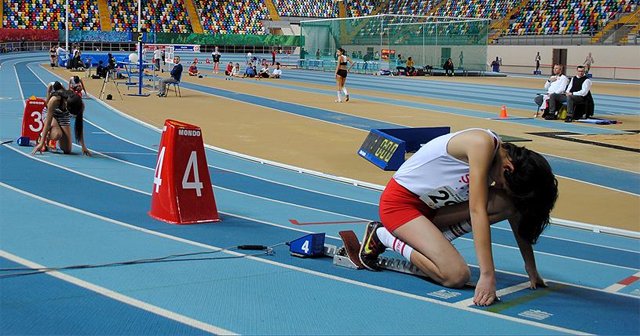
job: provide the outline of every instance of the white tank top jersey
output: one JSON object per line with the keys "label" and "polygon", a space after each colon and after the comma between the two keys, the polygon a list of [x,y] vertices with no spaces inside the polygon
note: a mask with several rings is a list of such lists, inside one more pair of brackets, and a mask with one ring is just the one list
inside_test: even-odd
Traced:
{"label": "white tank top jersey", "polygon": [[453,157],[448,153],[447,148],[450,139],[463,132],[474,130],[482,130],[494,137],[496,145],[494,155],[501,142],[497,134],[489,130],[475,128],[460,131],[435,138],[424,145],[400,167],[393,177],[396,182],[415,194],[432,209],[437,209],[444,206],[463,202],[469,200],[469,164]]}

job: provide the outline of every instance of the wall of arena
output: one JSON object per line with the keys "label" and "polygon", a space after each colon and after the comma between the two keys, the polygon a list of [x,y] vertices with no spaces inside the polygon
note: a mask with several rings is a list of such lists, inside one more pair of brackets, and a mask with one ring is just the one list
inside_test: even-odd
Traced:
{"label": "wall of arena", "polygon": [[622,46],[586,45],[577,46],[573,45],[560,46],[556,45],[538,45],[524,46],[502,45],[489,45],[487,52],[487,65],[498,57],[502,59],[501,72],[532,74],[535,67],[535,58],[538,51],[541,56],[541,69],[544,74],[549,74],[553,57],[553,49],[567,49],[567,74],[574,74],[574,67],[583,63],[590,52],[594,60],[590,73],[595,77],[635,80],[640,80],[640,45]]}

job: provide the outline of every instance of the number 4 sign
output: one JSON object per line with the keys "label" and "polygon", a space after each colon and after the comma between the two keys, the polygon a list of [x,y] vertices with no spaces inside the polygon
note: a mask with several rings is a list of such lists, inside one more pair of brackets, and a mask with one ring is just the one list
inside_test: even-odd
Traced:
{"label": "number 4 sign", "polygon": [[166,120],[161,140],[153,181],[153,189],[150,216],[168,222],[178,224],[187,224],[220,221],[216,205],[205,155],[201,131],[199,127],[173,120]]}

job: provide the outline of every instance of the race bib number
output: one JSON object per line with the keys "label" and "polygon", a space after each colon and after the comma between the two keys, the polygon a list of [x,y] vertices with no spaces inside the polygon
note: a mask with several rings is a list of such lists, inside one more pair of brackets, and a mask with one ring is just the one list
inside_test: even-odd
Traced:
{"label": "race bib number", "polygon": [[463,202],[468,199],[468,189],[458,192],[449,186],[442,186],[426,193],[419,198],[425,203],[432,209],[436,209],[440,208],[444,206],[451,205]]}

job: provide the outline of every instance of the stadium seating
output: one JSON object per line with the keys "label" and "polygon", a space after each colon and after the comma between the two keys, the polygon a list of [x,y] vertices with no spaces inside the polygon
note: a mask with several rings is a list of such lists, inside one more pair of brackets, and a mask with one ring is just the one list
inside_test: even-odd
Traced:
{"label": "stadium seating", "polygon": [[208,0],[194,0],[198,12],[201,18],[203,29],[210,32],[220,34],[253,34],[260,35],[265,33],[261,21],[268,19],[268,11],[262,0],[234,0],[217,2]]}
{"label": "stadium seating", "polygon": [[449,0],[437,11],[436,15],[441,16],[464,17],[477,17],[495,19],[501,18],[505,16],[507,12],[518,3],[514,1],[500,0],[481,1],[477,0],[473,1],[457,0]]}
{"label": "stadium seating", "polygon": [[371,15],[373,10],[375,6],[374,2],[370,0],[354,0],[347,3],[347,17],[355,17],[362,16]]}
{"label": "stadium seating", "polygon": [[602,28],[618,14],[628,13],[635,10],[637,3],[633,0],[561,0],[557,2],[542,2],[534,0],[530,0],[521,14],[514,19],[510,26],[508,34],[513,35],[584,34],[592,34]]}
{"label": "stadium seating", "polygon": [[431,10],[436,1],[407,0],[390,0],[389,3],[387,12],[389,13],[407,15],[427,15]]}
{"label": "stadium seating", "polygon": [[[638,0],[569,0],[547,1],[529,0],[522,10],[511,19],[507,35],[594,34],[618,15],[632,12],[636,9]],[[266,34],[261,20],[269,20],[269,14],[264,0],[193,0],[204,30],[216,34]],[[50,30],[63,30],[65,17],[64,4],[58,0],[3,0],[3,17],[2,28]],[[191,33],[193,29],[183,0],[145,0],[142,10],[142,27],[151,31],[181,33]],[[444,16],[501,19],[520,2],[509,0],[445,0],[433,15]],[[279,15],[286,17],[333,18],[338,16],[338,6],[336,0],[273,0]],[[69,0],[70,9],[69,18],[70,30],[101,30],[98,8],[98,0]],[[114,31],[137,31],[137,1],[106,0]],[[382,13],[399,14],[428,15],[440,1],[436,0],[389,0]],[[347,15],[351,17],[371,15],[380,2],[375,0],[345,0]],[[363,27],[360,36],[379,36],[379,27]]]}
{"label": "stadium seating", "polygon": [[[152,31],[160,32],[183,33],[189,33],[193,31],[183,0],[149,0],[142,9],[142,28]],[[137,30],[138,23],[137,16],[137,2],[133,1],[129,1],[109,0],[109,7],[111,12],[113,27],[115,31],[133,31]]]}
{"label": "stadium seating", "polygon": [[[44,30],[57,30],[64,29],[65,14],[64,3],[54,0],[39,0],[11,1],[5,0],[3,3],[3,10],[4,16],[2,28],[35,29]],[[96,2],[92,1],[69,0],[69,16],[70,30],[100,30],[100,22],[98,14],[98,7]]]}
{"label": "stadium seating", "polygon": [[336,18],[338,14],[337,2],[333,0],[273,0],[280,16],[291,17],[301,17],[324,18]]}

